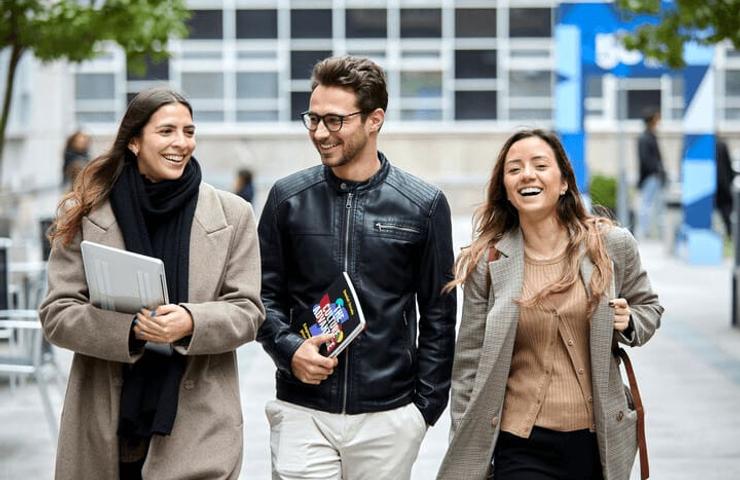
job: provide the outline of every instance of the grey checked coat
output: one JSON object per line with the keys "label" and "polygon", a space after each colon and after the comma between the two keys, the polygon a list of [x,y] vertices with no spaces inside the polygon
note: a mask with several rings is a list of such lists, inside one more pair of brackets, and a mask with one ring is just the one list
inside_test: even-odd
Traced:
{"label": "grey checked coat", "polygon": [[[499,259],[489,264],[484,255],[465,284],[463,311],[453,369],[451,409],[452,421],[450,444],[438,474],[437,480],[484,480],[489,474],[492,454],[499,431],[499,423],[510,366],[520,309],[514,301],[522,294],[524,255],[522,232],[518,229],[506,234],[495,246],[500,253]],[[602,298],[591,319],[590,347],[595,419],[600,456],[605,480],[628,480],[636,452],[636,412],[629,406],[616,358],[611,353],[613,340],[635,347],[644,344],[658,328],[663,310],[641,265],[636,241],[626,229],[614,227],[605,232],[607,246],[615,271],[608,294],[609,298],[622,297],[628,300],[632,314],[633,330],[629,338],[613,329],[614,311],[608,304],[608,298]],[[594,266],[585,254],[579,270],[584,283],[588,287]]]}

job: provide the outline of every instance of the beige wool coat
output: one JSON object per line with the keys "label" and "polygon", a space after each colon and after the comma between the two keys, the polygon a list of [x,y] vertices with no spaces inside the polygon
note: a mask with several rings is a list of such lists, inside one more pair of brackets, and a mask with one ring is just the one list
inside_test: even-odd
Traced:
{"label": "beige wool coat", "polygon": [[[452,423],[449,447],[438,473],[437,480],[483,480],[488,478],[492,455],[499,432],[499,422],[506,389],[520,309],[514,301],[521,295],[524,269],[524,251],[521,231],[517,229],[505,235],[495,246],[501,255],[491,264],[483,257],[465,284],[462,320],[459,332],[453,369],[451,408]],[[628,480],[637,449],[636,433],[636,413],[628,403],[617,360],[611,353],[614,340],[630,346],[639,346],[649,340],[659,326],[663,310],[641,265],[636,241],[627,230],[613,226],[605,233],[606,243],[615,271],[607,298],[602,298],[591,319],[590,348],[595,423],[604,480]],[[632,313],[633,329],[629,338],[613,329],[614,313],[607,300],[616,297],[627,298]],[[594,267],[585,255],[580,266],[580,273],[587,290]]]}
{"label": "beige wool coat", "polygon": [[[264,309],[260,300],[260,262],[254,215],[250,206],[240,198],[202,183],[191,229],[189,272],[189,303],[181,304],[192,313],[194,328],[188,347],[176,347],[186,358],[186,368],[181,381],[177,414],[170,436],[153,436],[143,472],[143,479],[238,479],[242,457],[243,429],[235,349],[246,342],[253,340],[264,317]],[[49,293],[39,311],[45,334],[51,343],[75,352],[64,402],[56,461],[56,478],[60,480],[118,479],[118,444],[117,432],[123,363],[135,363],[142,355],[129,353],[129,335],[133,315],[102,310],[90,305],[80,250],[80,241],[87,240],[124,249],[122,234],[109,203],[105,202],[83,219],[80,233],[69,246],[54,245],[49,262]]]}

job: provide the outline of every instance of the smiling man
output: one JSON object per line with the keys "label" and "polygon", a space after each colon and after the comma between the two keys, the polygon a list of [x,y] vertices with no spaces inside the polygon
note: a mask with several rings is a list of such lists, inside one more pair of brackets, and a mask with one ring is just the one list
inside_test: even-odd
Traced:
{"label": "smiling man", "polygon": [[[267,404],[266,413],[271,426],[273,479],[408,479],[426,429],[437,420],[447,405],[454,346],[456,302],[454,293],[442,294],[442,287],[452,279],[453,260],[450,211],[445,195],[437,188],[391,165],[376,145],[384,121],[388,98],[384,71],[370,60],[353,57],[332,57],[314,66],[309,109],[300,116],[323,163],[280,180],[271,189],[259,226],[263,276],[262,295],[268,317],[257,338],[276,363],[277,400]],[[305,340],[289,327],[292,319],[313,303],[344,270],[351,276],[367,321],[366,328],[338,358],[328,358],[318,352],[324,337]]]}

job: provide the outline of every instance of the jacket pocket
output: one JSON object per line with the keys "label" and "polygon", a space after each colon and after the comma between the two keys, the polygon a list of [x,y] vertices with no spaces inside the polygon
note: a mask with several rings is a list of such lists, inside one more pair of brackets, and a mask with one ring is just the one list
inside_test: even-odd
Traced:
{"label": "jacket pocket", "polygon": [[412,240],[420,236],[423,230],[421,226],[414,222],[401,220],[377,220],[373,222],[373,233],[380,236],[386,236],[395,238]]}

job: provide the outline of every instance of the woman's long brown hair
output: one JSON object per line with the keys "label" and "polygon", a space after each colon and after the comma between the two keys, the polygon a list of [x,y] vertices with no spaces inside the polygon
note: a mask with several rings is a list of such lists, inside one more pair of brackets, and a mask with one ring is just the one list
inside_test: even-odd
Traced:
{"label": "woman's long brown hair", "polygon": [[475,269],[482,256],[500,240],[504,234],[519,227],[518,212],[508,200],[504,184],[504,162],[512,145],[521,140],[532,137],[538,137],[547,143],[553,151],[561,174],[568,187],[565,194],[559,198],[556,211],[559,223],[567,229],[569,241],[566,250],[566,265],[560,278],[544,288],[533,297],[519,302],[522,306],[534,306],[550,294],[567,290],[578,280],[582,245],[595,267],[589,284],[588,313],[592,313],[601,297],[606,291],[612,276],[612,267],[603,238],[604,232],[613,224],[608,218],[589,215],[580,197],[573,169],[561,143],[555,134],[537,129],[519,131],[507,139],[500,151],[486,190],[486,201],[474,211],[473,220],[474,230],[472,243],[462,251],[454,264],[455,279],[446,285],[447,290],[463,284]]}
{"label": "woman's long brown hair", "polygon": [[87,164],[77,177],[70,192],[63,196],[57,207],[57,219],[49,235],[52,242],[61,241],[63,245],[69,244],[80,230],[82,219],[107,199],[114,184],[121,172],[125,162],[136,162],[136,157],[128,148],[130,141],[139,135],[153,114],[161,107],[168,104],[179,103],[187,107],[192,116],[192,108],[186,99],[178,93],[167,88],[158,87],[145,90],[136,95],[130,103],[118,129],[116,137],[110,149]]}

